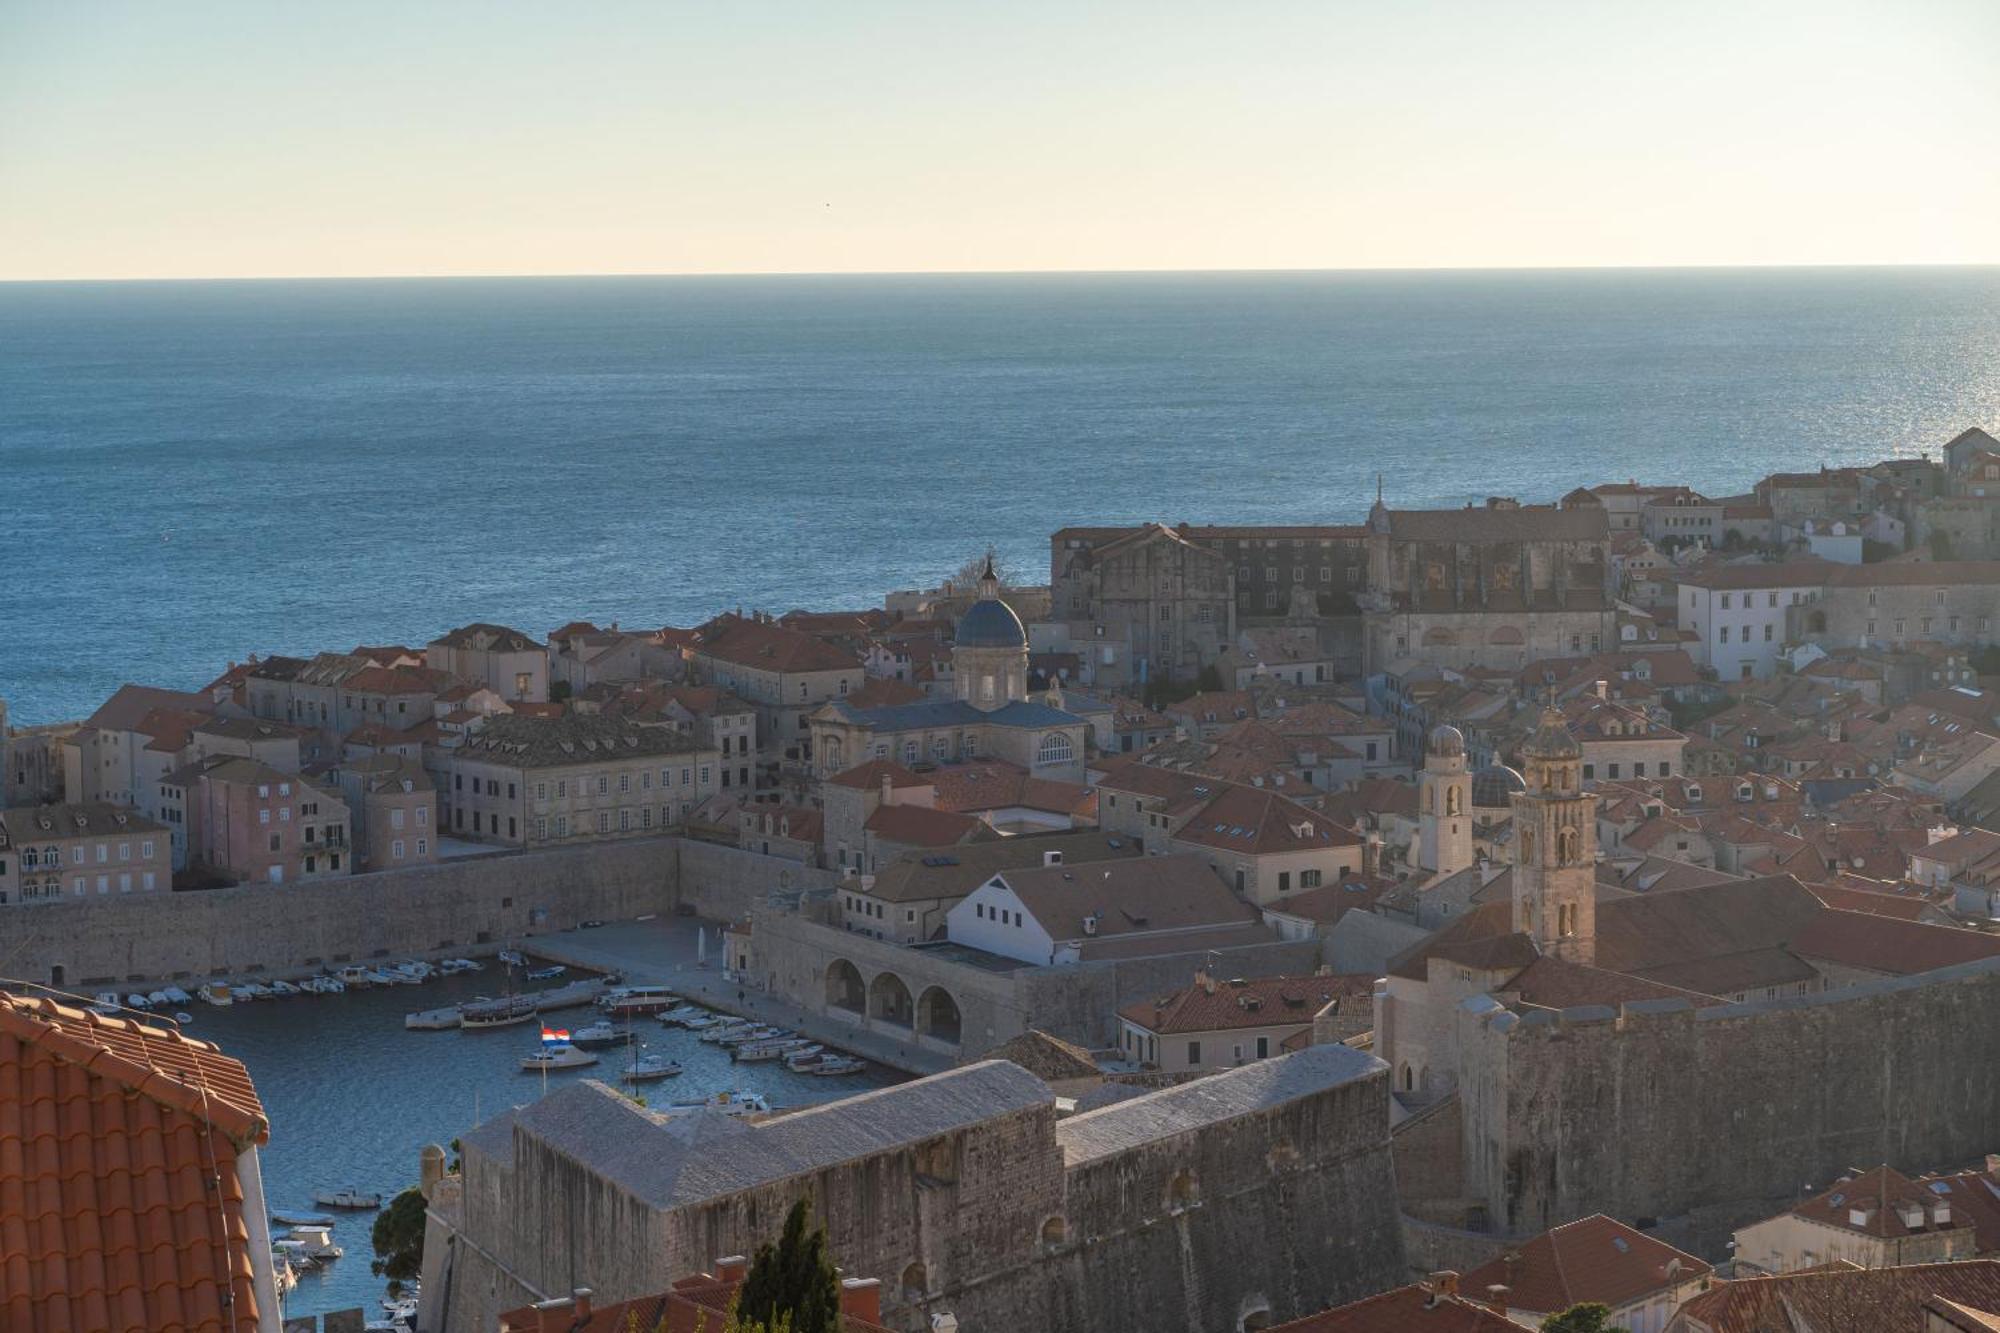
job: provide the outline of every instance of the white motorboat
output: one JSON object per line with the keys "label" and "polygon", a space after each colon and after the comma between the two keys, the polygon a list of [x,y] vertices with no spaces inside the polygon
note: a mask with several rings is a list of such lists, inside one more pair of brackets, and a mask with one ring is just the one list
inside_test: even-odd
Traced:
{"label": "white motorboat", "polygon": [[97,992],[93,997],[96,1004],[103,1007],[114,1009],[121,1006],[122,1002],[117,992]]}
{"label": "white motorboat", "polygon": [[496,956],[500,962],[510,967],[525,965],[525,958],[519,951],[511,949],[501,949]]}
{"label": "white motorboat", "polygon": [[526,974],[528,980],[542,980],[553,979],[564,975],[567,971],[567,967],[559,964],[554,964],[531,970]]}
{"label": "white motorboat", "polygon": [[731,1050],[732,1059],[742,1062],[757,1062],[775,1060],[809,1044],[805,1039],[788,1035],[781,1035],[770,1038],[751,1041],[737,1046]]}
{"label": "white motorboat", "polygon": [[713,1110],[727,1115],[740,1116],[769,1113],[771,1108],[767,1100],[760,1094],[752,1092],[722,1091],[700,1101],[672,1103],[661,1110],[661,1114],[670,1117],[690,1115],[703,1110]]}
{"label": "white motorboat", "polygon": [[707,1017],[709,1012],[693,1004],[684,1004],[657,1015],[659,1020],[663,1024],[671,1026],[686,1026],[692,1021]]}
{"label": "white motorboat", "polygon": [[163,1008],[169,1007],[174,1003],[164,989],[149,993],[147,997],[150,1006]]}
{"label": "white motorboat", "polygon": [[301,988],[298,984],[282,979],[271,982],[269,988],[273,996],[284,997],[294,996],[302,993]]}
{"label": "white motorboat", "polygon": [[235,1001],[228,983],[218,980],[212,980],[197,988],[197,997],[206,1003],[217,1006],[229,1006]]}
{"label": "white motorboat", "polygon": [[378,967],[369,971],[369,979],[371,984],[377,986],[387,986],[403,984],[416,984],[412,979],[394,974],[385,968]]}
{"label": "white motorboat", "polygon": [[163,988],[163,992],[169,1003],[184,1006],[192,1002],[192,998],[189,993],[177,986],[169,986]]}
{"label": "white motorboat", "polygon": [[608,991],[598,1001],[599,1006],[616,1016],[656,1014],[679,1006],[679,997],[663,986],[633,986],[618,988]]}
{"label": "white motorboat", "polygon": [[770,1025],[757,1025],[745,1030],[732,1033],[720,1037],[717,1043],[727,1049],[734,1049],[747,1044],[783,1038],[793,1035],[785,1030]]}
{"label": "white motorboat", "polygon": [[382,1197],[379,1192],[364,1192],[351,1187],[342,1190],[317,1192],[313,1200],[322,1207],[362,1210],[371,1210],[381,1207]]}
{"label": "white motorboat", "polygon": [[816,1076],[836,1076],[860,1072],[866,1068],[865,1062],[850,1057],[834,1056],[829,1058],[824,1057],[808,1068],[802,1071]]}
{"label": "white motorboat", "polygon": [[365,988],[374,985],[372,970],[356,965],[349,965],[341,968],[337,974],[337,979],[349,988]]}
{"label": "white motorboat", "polygon": [[444,975],[454,975],[483,970],[483,966],[474,960],[463,958],[444,959],[438,966],[438,971]]}
{"label": "white motorboat", "polygon": [[731,1020],[725,1020],[720,1016],[704,1013],[704,1015],[681,1020],[681,1026],[689,1030],[699,1032],[706,1032],[727,1024]]}
{"label": "white motorboat", "polygon": [[760,1035],[775,1035],[775,1029],[764,1030],[762,1025],[747,1021],[738,1021],[706,1030],[699,1038],[703,1043],[722,1045],[733,1044]]}
{"label": "white motorboat", "polygon": [[679,1076],[683,1071],[680,1064],[663,1056],[643,1055],[635,1058],[619,1075],[623,1081],[634,1083],[650,1081]]}
{"label": "white motorboat", "polygon": [[135,992],[127,995],[125,1003],[131,1008],[143,1011],[148,1010],[152,1007],[152,1002],[146,995]]}
{"label": "white motorboat", "polygon": [[243,1001],[250,1001],[271,998],[271,992],[267,986],[254,981],[239,984],[233,991],[237,999]]}
{"label": "white motorboat", "polygon": [[328,1215],[299,1212],[274,1212],[270,1214],[272,1221],[285,1226],[315,1226],[330,1227],[335,1225],[336,1219]]}
{"label": "white motorboat", "polygon": [[837,1053],[831,1052],[818,1045],[811,1045],[788,1053],[783,1059],[787,1068],[795,1073],[806,1073],[826,1059],[839,1058]]}
{"label": "white motorboat", "polygon": [[580,1049],[567,1042],[557,1042],[548,1045],[522,1058],[521,1069],[525,1072],[539,1072],[584,1067],[598,1063],[599,1057],[592,1052]]}
{"label": "white motorboat", "polygon": [[573,1031],[569,1039],[571,1044],[582,1047],[598,1047],[614,1045],[625,1041],[632,1035],[628,1029],[618,1027],[607,1021],[598,1021]]}

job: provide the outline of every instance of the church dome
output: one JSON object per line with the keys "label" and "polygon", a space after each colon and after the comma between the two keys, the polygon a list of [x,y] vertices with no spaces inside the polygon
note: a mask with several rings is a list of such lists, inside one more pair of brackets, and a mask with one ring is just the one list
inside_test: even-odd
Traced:
{"label": "church dome", "polygon": [[1502,764],[1495,764],[1479,770],[1473,775],[1471,786],[1471,801],[1475,808],[1507,808],[1510,804],[1510,796],[1514,793],[1526,791],[1526,780],[1517,770]]}
{"label": "church dome", "polygon": [[1428,753],[1433,756],[1446,757],[1462,757],[1465,753],[1465,743],[1463,735],[1456,727],[1448,724],[1441,724],[1432,730],[1428,739]]}
{"label": "church dome", "polygon": [[990,556],[979,583],[979,597],[959,620],[955,630],[954,646],[960,648],[991,649],[1023,649],[1028,645],[1025,630],[1017,614],[998,596],[998,579]]}
{"label": "church dome", "polygon": [[1018,615],[1004,602],[996,599],[976,601],[960,619],[956,627],[954,643],[959,648],[1020,648],[1026,645],[1026,634]]}

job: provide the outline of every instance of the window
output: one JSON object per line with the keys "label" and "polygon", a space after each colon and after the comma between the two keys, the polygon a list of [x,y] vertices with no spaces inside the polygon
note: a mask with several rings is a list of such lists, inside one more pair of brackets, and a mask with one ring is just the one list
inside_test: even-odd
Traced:
{"label": "window", "polygon": [[1305,889],[1319,887],[1322,882],[1322,871],[1318,869],[1305,869],[1300,872],[1300,888]]}
{"label": "window", "polygon": [[405,844],[402,839],[392,840],[392,845],[391,850],[393,859],[403,859],[405,854]]}
{"label": "window", "polygon": [[597,832],[607,834],[610,830],[610,815],[608,811],[598,811],[597,816]]}
{"label": "window", "polygon": [[273,833],[269,835],[269,850],[272,852],[277,852],[281,850],[281,835],[277,833]]}
{"label": "window", "polygon": [[399,807],[391,810],[390,823],[392,829],[401,830],[405,824],[405,811]]}
{"label": "window", "polygon": [[558,780],[556,787],[556,794],[558,798],[566,798],[567,794],[567,780]]}
{"label": "window", "polygon": [[1189,1041],[1187,1045],[1187,1063],[1191,1066],[1198,1066],[1201,1061],[1201,1047],[1199,1041]]}
{"label": "window", "polygon": [[415,822],[419,828],[428,826],[428,808],[423,806],[418,806],[415,812],[416,817]]}
{"label": "window", "polygon": [[700,767],[699,774],[700,783],[705,786],[710,782],[710,767],[705,765]]}
{"label": "window", "polygon": [[1775,591],[1768,594],[1768,606],[1774,608],[1778,606],[1778,595]]}
{"label": "window", "polygon": [[1730,641],[1730,631],[1728,626],[1721,626],[1718,631],[1719,635],[1719,642],[1725,644]]}
{"label": "window", "polygon": [[1773,625],[1768,622],[1763,625],[1763,640],[1771,643],[1773,635]]}
{"label": "window", "polygon": [[141,857],[149,859],[154,855],[154,844],[150,839],[141,843]]}
{"label": "window", "polygon": [[566,816],[558,816],[556,820],[556,836],[559,838],[567,837],[569,833],[568,820]]}
{"label": "window", "polygon": [[267,826],[270,822],[270,810],[268,808],[259,810],[259,823]]}
{"label": "window", "polygon": [[1282,893],[1290,891],[1290,872],[1286,871],[1280,871],[1278,877],[1278,891]]}
{"label": "window", "polygon": [[1721,609],[1728,610],[1732,608],[1732,596],[1728,593],[1723,593],[1721,599]]}
{"label": "window", "polygon": [[629,773],[620,773],[618,780],[618,789],[620,793],[627,793],[631,790],[630,783],[630,777]]}
{"label": "window", "polygon": [[609,780],[607,775],[598,775],[596,779],[596,788],[597,794],[602,795],[608,794],[609,788]]}

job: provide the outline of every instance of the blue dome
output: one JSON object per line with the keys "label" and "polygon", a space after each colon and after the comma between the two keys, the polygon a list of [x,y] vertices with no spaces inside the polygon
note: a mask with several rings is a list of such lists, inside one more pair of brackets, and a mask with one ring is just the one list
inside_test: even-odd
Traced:
{"label": "blue dome", "polygon": [[1474,808],[1503,808],[1509,806],[1511,794],[1526,791],[1527,783],[1518,771],[1505,765],[1495,764],[1473,773],[1471,785],[1471,797]]}
{"label": "blue dome", "polygon": [[995,598],[982,598],[970,607],[957,623],[954,642],[959,648],[1025,648],[1027,641],[1024,628],[1018,616],[1006,603]]}

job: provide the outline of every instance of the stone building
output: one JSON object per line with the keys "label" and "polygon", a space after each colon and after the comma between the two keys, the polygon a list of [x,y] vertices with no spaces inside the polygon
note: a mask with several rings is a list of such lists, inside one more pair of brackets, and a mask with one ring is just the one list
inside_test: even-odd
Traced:
{"label": "stone building", "polygon": [[11,727],[8,720],[6,700],[0,698],[0,807],[60,801],[64,798],[64,741],[78,726],[74,723],[47,724],[28,727]]}
{"label": "stone building", "polygon": [[351,874],[357,869],[351,843],[349,809],[337,791],[298,774],[285,773],[253,759],[219,754],[184,765],[162,780],[163,819],[186,830],[187,866],[220,874],[240,883],[285,884]]}
{"label": "stone building", "polygon": [[433,780],[418,760],[383,753],[343,762],[326,773],[325,778],[340,789],[349,810],[353,845],[365,870],[383,870],[436,862],[438,854],[438,806]]}
{"label": "stone building", "polygon": [[1413,857],[1416,868],[1434,879],[1445,879],[1471,867],[1474,860],[1472,797],[1472,776],[1468,768],[1464,738],[1455,726],[1441,725],[1429,737],[1425,764],[1419,779],[1418,816],[1419,827]]}
{"label": "stone building", "polygon": [[1845,1262],[1867,1269],[1971,1259],[1979,1250],[1975,1213],[1953,1205],[1953,1192],[1948,1184],[1941,1192],[1886,1165],[1848,1176],[1784,1212],[1735,1230],[1734,1257],[1739,1267],[1760,1273],[1780,1274]]}
{"label": "stone building", "polygon": [[1255,909],[1237,897],[1201,858],[1187,853],[1070,865],[1060,860],[1024,868],[1000,870],[946,913],[946,936],[951,942],[992,955],[1037,965],[1059,965],[1101,957],[1182,954],[1217,946],[1264,942],[1272,938]]}
{"label": "stone building", "polygon": [[956,698],[867,708],[837,698],[801,720],[810,724],[813,775],[823,779],[870,760],[892,760],[906,767],[988,757],[1007,760],[1037,777],[1077,783],[1083,780],[1088,723],[1058,706],[1059,692],[1051,691],[1048,703],[1028,696],[1028,650],[1026,631],[1017,615],[999,595],[998,581],[990,562],[980,583],[980,594],[957,624],[952,653]]}
{"label": "stone building", "polygon": [[[175,757],[192,728],[215,713],[215,704],[206,695],[125,684],[63,740],[63,790],[67,801],[86,803],[109,803],[145,808],[150,790],[179,760]],[[168,746],[158,744],[162,736],[175,737]]]}
{"label": "stone building", "polygon": [[1077,864],[1141,855],[1135,843],[1087,831],[1074,833],[1007,838],[968,844],[941,855],[904,855],[873,868],[873,872],[842,879],[837,897],[842,910],[840,924],[847,931],[904,944],[915,944],[944,936],[948,911],[997,874],[1048,864]]}
{"label": "stone building", "polygon": [[1993,642],[2000,629],[2000,560],[1959,560],[1953,561],[1842,566],[1826,569],[1816,599],[1788,609],[1784,632],[1794,642],[1816,644],[1823,648],[1903,648],[1916,640],[1976,648]]}
{"label": "stone building", "polygon": [[1722,680],[1766,679],[1775,673],[1788,639],[1788,623],[1796,608],[1803,615],[1815,610],[1835,566],[1817,560],[1776,563],[1721,564],[1683,571],[1679,577],[1679,625],[1694,636],[1687,646],[1697,665],[1712,668]]}
{"label": "stone building", "polygon": [[1617,642],[1616,614],[1610,593],[1614,576],[1606,514],[1602,505],[1526,506],[1502,498],[1462,510],[1392,511],[1379,498],[1369,515],[1369,571],[1363,605],[1365,667],[1372,674],[1412,658],[1444,666],[1518,667],[1533,659],[1599,651]]}
{"label": "stone building", "polygon": [[719,687],[750,703],[756,711],[758,756],[770,778],[790,764],[802,771],[813,763],[813,742],[808,718],[822,706],[861,689],[866,675],[859,658],[813,634],[783,625],[760,613],[751,617],[725,614],[701,626],[687,652],[701,683]]}
{"label": "stone building", "polygon": [[492,718],[455,747],[434,749],[426,756],[440,797],[439,814],[452,836],[526,847],[659,833],[683,823],[692,809],[718,792],[719,752],[678,731],[600,716],[533,717],[505,715]]}
{"label": "stone building", "polygon": [[549,663],[546,647],[520,631],[499,625],[476,623],[453,630],[425,646],[426,665],[458,680],[491,688],[506,702],[546,702],[549,697]]}
{"label": "stone building", "polygon": [[23,905],[100,895],[161,892],[171,889],[172,870],[167,828],[128,808],[100,803],[69,803],[0,809],[0,906]]}
{"label": "stone building", "polygon": [[1342,1007],[1364,1014],[1362,1028],[1349,1024],[1350,1030],[1364,1030],[1371,978],[1322,975],[1221,979],[1198,970],[1189,986],[1121,1008],[1119,1050],[1127,1058],[1151,1069],[1178,1074],[1208,1073],[1303,1049],[1315,1043],[1320,1025],[1338,1025]]}
{"label": "stone building", "polygon": [[1079,655],[1084,684],[1107,688],[1135,686],[1152,679],[1189,680],[1214,661],[1235,637],[1237,606],[1233,567],[1224,553],[1199,544],[1179,530],[1155,523],[1138,529],[1100,530],[1063,529],[1052,540],[1052,619],[1060,628],[1058,640],[1047,647]]}
{"label": "stone building", "polygon": [[1386,1129],[1384,1068],[1368,1054],[1329,1044],[1058,1120],[1054,1092],[1020,1067],[996,1060],[754,1123],[709,1111],[669,1118],[590,1080],[567,1085],[462,1137],[462,1173],[439,1181],[429,1197],[421,1333],[489,1333],[498,1315],[548,1293],[588,1288],[599,1304],[663,1290],[678,1276],[772,1239],[792,1201],[809,1194],[847,1271],[885,1275],[881,1320],[897,1330],[931,1329],[930,1315],[951,1312],[964,1329],[1040,1328],[1132,1333],[1254,1328],[1376,1291],[1399,1278],[1404,1257]]}

